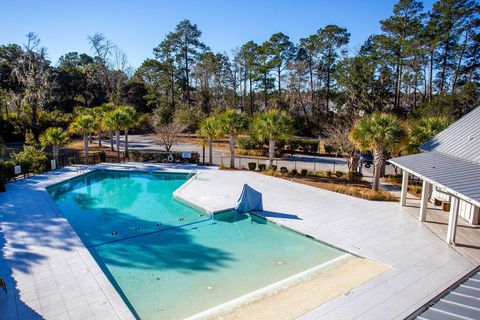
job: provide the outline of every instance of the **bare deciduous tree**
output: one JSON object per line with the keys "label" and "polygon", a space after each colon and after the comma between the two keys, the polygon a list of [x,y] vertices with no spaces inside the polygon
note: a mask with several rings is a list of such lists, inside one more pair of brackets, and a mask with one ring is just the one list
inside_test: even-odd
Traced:
{"label": "bare deciduous tree", "polygon": [[168,152],[171,150],[172,146],[176,144],[178,140],[180,134],[184,129],[182,125],[176,122],[171,122],[167,124],[160,124],[154,126],[154,138],[157,143],[164,148]]}
{"label": "bare deciduous tree", "polygon": [[347,124],[343,125],[333,125],[325,129],[325,131],[328,137],[328,144],[332,146],[338,154],[346,159],[349,171],[356,170],[355,158],[355,148],[353,144],[349,141],[349,136],[351,129],[351,124]]}

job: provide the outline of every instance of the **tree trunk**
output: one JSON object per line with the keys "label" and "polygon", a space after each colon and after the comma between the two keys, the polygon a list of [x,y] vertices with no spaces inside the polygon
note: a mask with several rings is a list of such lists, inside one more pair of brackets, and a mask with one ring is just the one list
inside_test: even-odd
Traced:
{"label": "tree trunk", "polygon": [[462,46],[462,47],[457,65],[455,70],[452,87],[452,95],[455,91],[456,83],[457,83],[458,75],[460,71],[462,59],[466,48],[468,37],[468,35],[466,31],[464,42]]}
{"label": "tree trunk", "polygon": [[373,158],[374,170],[374,175],[372,185],[372,191],[378,191],[379,189],[380,178],[382,162],[383,158],[383,149],[379,147],[378,147],[374,149],[373,154],[374,160]]}
{"label": "tree trunk", "polygon": [[111,151],[114,151],[114,145],[113,138],[113,134],[112,130],[109,130],[110,142],[111,147]]}
{"label": "tree trunk", "polygon": [[213,143],[212,139],[210,139],[208,140],[209,156],[209,165],[211,166],[213,163],[213,149],[212,151],[213,147]]}
{"label": "tree trunk", "polygon": [[327,76],[326,93],[326,102],[325,107],[327,114],[329,110],[329,99],[330,87],[330,83],[331,79],[329,78],[331,77],[330,64],[327,69]]}
{"label": "tree trunk", "polygon": [[430,52],[430,59],[429,76],[429,101],[432,99],[433,95],[433,59],[434,51],[433,48]]}
{"label": "tree trunk", "polygon": [[[175,108],[175,79],[173,71],[172,71],[171,76],[171,84],[172,100],[172,107]],[[173,64],[170,69],[173,70]]]}
{"label": "tree trunk", "polygon": [[397,67],[397,76],[396,87],[395,100],[396,104],[395,105],[395,109],[400,110],[401,100],[400,102],[401,97],[400,96],[401,88],[402,66],[401,61],[399,61]]}
{"label": "tree trunk", "polygon": [[278,88],[279,96],[281,96],[281,69],[279,66],[277,70],[278,74]]}
{"label": "tree trunk", "polygon": [[127,129],[129,128],[125,129],[125,151],[124,149],[125,153],[125,157],[129,158],[128,157],[128,133],[129,129]]}
{"label": "tree trunk", "polygon": [[265,103],[265,109],[267,108],[268,102],[268,94],[267,83],[267,79],[268,75],[266,73],[264,76],[264,87]]}
{"label": "tree trunk", "polygon": [[250,73],[249,76],[249,86],[250,102],[250,115],[253,115],[253,103],[254,105],[253,96],[252,81],[252,77]]}
{"label": "tree trunk", "polygon": [[449,38],[448,36],[445,45],[445,51],[442,63],[442,68],[440,82],[440,93],[442,94],[444,90],[445,81],[446,77],[447,62],[449,51]]}
{"label": "tree trunk", "polygon": [[117,156],[117,161],[119,164],[120,160],[120,130],[118,129],[115,130],[116,136],[116,140]]}
{"label": "tree trunk", "polygon": [[190,95],[189,78],[188,60],[188,53],[187,49],[184,54],[185,62],[185,70],[186,82],[187,100],[189,108],[191,106]]}
{"label": "tree trunk", "polygon": [[236,138],[234,134],[232,133],[229,134],[229,138],[230,156],[230,168],[234,168],[234,154],[235,150]]}
{"label": "tree trunk", "polygon": [[313,62],[310,58],[309,65],[309,75],[310,81],[311,99],[312,109],[313,111],[314,99],[314,94],[313,77],[313,69],[312,71],[313,66]]}
{"label": "tree trunk", "polygon": [[101,142],[102,136],[102,131],[99,131],[98,134],[98,142],[100,149],[102,146],[102,140]]}
{"label": "tree trunk", "polygon": [[89,150],[88,141],[88,135],[89,134],[83,136],[84,149],[85,163],[86,166],[88,163],[88,154]]}
{"label": "tree trunk", "polygon": [[269,164],[270,168],[272,168],[275,155],[275,141],[274,139],[270,139],[269,142]]}
{"label": "tree trunk", "polygon": [[412,111],[415,111],[417,102],[417,93],[418,79],[418,75],[419,69],[415,70],[414,83],[414,99],[413,104]]}
{"label": "tree trunk", "polygon": [[32,124],[34,131],[35,135],[36,134],[38,119],[38,111],[36,106],[34,102],[31,107],[32,109]]}
{"label": "tree trunk", "polygon": [[53,147],[53,154],[56,162],[57,168],[58,166],[59,150],[59,146],[57,145],[56,145],[51,146]]}
{"label": "tree trunk", "polygon": [[244,78],[244,82],[243,80],[244,88],[242,98],[242,104],[243,110],[246,110],[246,104],[245,99],[246,101],[247,84],[247,72],[245,67]]}

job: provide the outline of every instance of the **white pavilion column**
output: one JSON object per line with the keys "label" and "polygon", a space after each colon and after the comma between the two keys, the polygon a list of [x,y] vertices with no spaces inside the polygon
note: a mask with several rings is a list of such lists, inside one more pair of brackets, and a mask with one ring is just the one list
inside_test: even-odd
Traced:
{"label": "white pavilion column", "polygon": [[426,221],[427,212],[428,206],[428,202],[431,189],[432,185],[428,182],[425,180],[423,180],[423,184],[422,191],[420,209],[419,220],[423,222]]}
{"label": "white pavilion column", "polygon": [[401,191],[400,202],[401,206],[405,206],[406,204],[407,195],[408,187],[409,173],[405,170],[403,170],[403,174]]}
{"label": "white pavilion column", "polygon": [[452,195],[451,197],[450,210],[448,226],[447,233],[446,241],[450,244],[454,244],[455,240],[457,223],[458,221],[458,216],[459,202],[458,198]]}

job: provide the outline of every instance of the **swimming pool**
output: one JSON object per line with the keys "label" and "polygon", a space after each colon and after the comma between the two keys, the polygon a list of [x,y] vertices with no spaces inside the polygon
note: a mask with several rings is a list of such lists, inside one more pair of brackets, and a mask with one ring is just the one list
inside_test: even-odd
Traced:
{"label": "swimming pool", "polygon": [[302,235],[277,226],[253,214],[241,215],[234,212],[219,213],[212,217],[174,200],[172,193],[187,180],[188,174],[170,173],[151,173],[98,170],[47,188],[49,193],[112,283],[137,317],[141,319],[181,319],[194,315],[343,256],[344,252]]}

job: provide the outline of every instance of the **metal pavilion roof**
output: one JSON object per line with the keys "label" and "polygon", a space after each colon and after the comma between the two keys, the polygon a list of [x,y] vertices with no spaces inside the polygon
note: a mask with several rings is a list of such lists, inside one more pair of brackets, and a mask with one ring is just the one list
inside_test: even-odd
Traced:
{"label": "metal pavilion roof", "polygon": [[477,206],[480,206],[480,107],[478,107],[437,135],[421,147],[423,153],[396,158],[389,160],[393,164],[423,179],[460,198]]}

